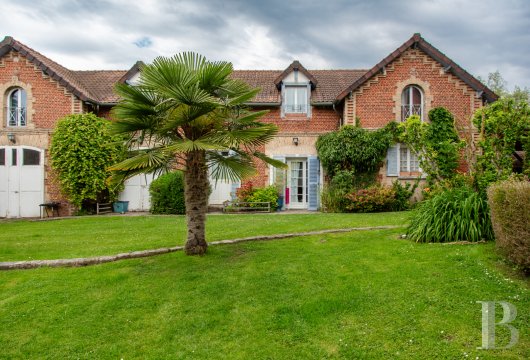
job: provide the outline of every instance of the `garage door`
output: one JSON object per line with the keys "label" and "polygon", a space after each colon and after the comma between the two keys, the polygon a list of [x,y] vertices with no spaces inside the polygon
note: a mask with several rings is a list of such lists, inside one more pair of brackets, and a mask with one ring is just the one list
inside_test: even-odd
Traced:
{"label": "garage door", "polygon": [[0,149],[0,217],[38,217],[40,213],[39,205],[44,201],[44,181],[43,150],[37,148],[21,146],[2,146]]}
{"label": "garage door", "polygon": [[150,211],[150,200],[149,187],[154,178],[153,174],[140,174],[142,175],[137,175],[127,180],[126,179],[124,190],[120,193],[119,200],[124,201],[129,201],[128,210],[131,211]]}

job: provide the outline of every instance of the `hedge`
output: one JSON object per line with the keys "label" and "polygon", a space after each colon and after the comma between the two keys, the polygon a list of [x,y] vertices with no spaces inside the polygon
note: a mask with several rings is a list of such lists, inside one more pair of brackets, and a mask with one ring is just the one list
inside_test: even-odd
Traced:
{"label": "hedge", "polygon": [[184,185],[183,175],[181,171],[176,171],[162,175],[152,182],[150,186],[151,204],[151,212],[154,214],[185,214],[185,208]]}
{"label": "hedge", "polygon": [[530,182],[523,180],[510,179],[493,184],[487,190],[488,196],[488,200],[491,211],[491,218],[496,240],[496,245],[505,255],[510,260],[521,268],[525,273],[530,273]]}

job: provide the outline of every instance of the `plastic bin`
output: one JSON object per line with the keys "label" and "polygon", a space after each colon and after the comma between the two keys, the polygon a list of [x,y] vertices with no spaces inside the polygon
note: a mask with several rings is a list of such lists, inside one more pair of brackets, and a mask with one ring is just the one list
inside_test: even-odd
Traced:
{"label": "plastic bin", "polygon": [[128,212],[128,209],[129,201],[117,201],[113,203],[113,208],[114,212],[120,213],[124,214],[122,213]]}

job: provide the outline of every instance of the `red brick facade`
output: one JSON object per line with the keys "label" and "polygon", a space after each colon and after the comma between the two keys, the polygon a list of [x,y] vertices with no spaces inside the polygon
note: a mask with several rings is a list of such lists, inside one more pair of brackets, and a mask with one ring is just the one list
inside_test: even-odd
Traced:
{"label": "red brick facade", "polygon": [[[255,110],[270,110],[261,120],[279,127],[279,135],[262,149],[268,156],[275,157],[308,159],[317,157],[315,143],[319,135],[336,130],[343,124],[355,125],[357,118],[361,127],[373,129],[382,127],[389,122],[401,120],[401,93],[407,85],[417,85],[423,92],[423,114],[426,121],[429,109],[440,106],[447,108],[455,117],[460,128],[470,129],[470,119],[475,110],[481,107],[485,100],[494,101],[496,95],[420,37],[418,33],[370,70],[306,70],[297,60],[284,71],[235,71],[233,76],[263,89],[251,103]],[[103,117],[110,118],[112,106],[118,100],[112,89],[116,82],[134,78],[141,67],[136,63],[130,71],[71,71],[67,69],[11,38],[6,38],[0,45],[0,97],[2,109],[0,128],[0,145],[12,146],[7,137],[8,132],[16,135],[16,145],[31,146],[43,150],[45,155],[45,201],[61,201],[66,205],[61,208],[61,214],[69,214],[70,208],[62,197],[51,168],[48,151],[51,133],[57,120],[68,114],[92,111]],[[287,79],[293,71],[300,71],[311,88],[311,114],[287,114],[282,117],[281,108],[282,93],[281,89],[282,79]],[[27,92],[27,127],[7,127],[6,103],[9,90],[18,86]],[[258,174],[251,179],[256,186],[264,186],[270,183],[270,168],[258,160]],[[380,174],[381,181],[388,182],[384,167]]]}
{"label": "red brick facade", "polygon": [[408,49],[400,57],[386,67],[384,72],[375,76],[354,92],[346,101],[346,110],[345,116],[347,124],[354,124],[355,118],[360,119],[360,125],[365,128],[379,128],[391,121],[400,121],[401,91],[408,85],[417,85],[424,91],[424,110],[425,120],[430,109],[441,106],[446,107],[455,117],[459,127],[469,127],[472,114],[482,106],[482,100],[472,88],[463,81],[451,73],[445,71],[441,65],[419,49]]}

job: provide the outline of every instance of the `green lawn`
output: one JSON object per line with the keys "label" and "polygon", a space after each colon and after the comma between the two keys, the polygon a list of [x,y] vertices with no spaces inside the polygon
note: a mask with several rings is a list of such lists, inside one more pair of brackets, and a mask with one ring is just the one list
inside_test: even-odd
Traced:
{"label": "green lawn", "polygon": [[[428,359],[433,358],[460,359],[525,359],[530,357],[530,290],[526,281],[509,278],[498,270],[499,262],[492,244],[466,245],[418,244],[396,238],[400,229],[323,235],[273,241],[211,247],[205,257],[187,257],[182,252],[83,268],[63,268],[0,272],[0,358],[122,359],[356,359]],[[61,228],[62,233],[85,237],[76,246],[101,246],[105,243],[104,228],[120,235],[125,247],[131,246],[127,234],[137,234],[134,243],[168,245],[157,238],[172,232],[167,228],[176,218],[122,218],[75,219],[52,222],[17,222],[0,224],[2,228],[21,229],[29,241],[38,240],[28,247],[12,246],[12,253],[58,254],[62,258],[72,253],[74,247],[61,247],[53,241],[43,253],[33,247],[49,245],[45,238],[31,236],[46,231],[49,236],[54,226]],[[211,216],[208,221],[210,240],[267,233],[364,225],[400,224],[407,214],[339,215],[316,214],[276,216]],[[519,314],[513,324],[520,332],[520,342],[510,350],[476,350],[481,344],[481,306],[475,302],[485,300],[509,301],[517,306]],[[507,332],[497,327],[499,346],[507,342]],[[3,231],[0,249],[10,242]],[[58,243],[69,240],[56,233]],[[114,245],[104,251],[120,248],[116,239]],[[252,224],[260,220],[267,225]]]}
{"label": "green lawn", "polygon": [[[185,242],[186,229],[184,216],[98,216],[89,216],[73,219],[50,221],[8,221],[0,222],[0,261],[86,257],[100,255],[108,255],[124,252],[181,245]],[[241,237],[340,228],[386,225],[402,225],[408,220],[408,212],[395,212],[380,214],[358,214],[354,216],[347,214],[301,214],[293,215],[277,214],[235,215],[209,215],[207,221],[207,235],[208,241],[232,239]]]}

